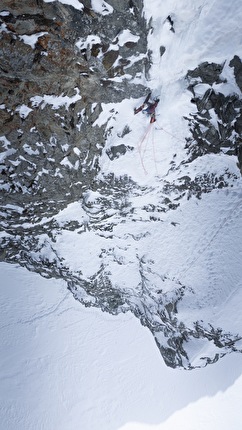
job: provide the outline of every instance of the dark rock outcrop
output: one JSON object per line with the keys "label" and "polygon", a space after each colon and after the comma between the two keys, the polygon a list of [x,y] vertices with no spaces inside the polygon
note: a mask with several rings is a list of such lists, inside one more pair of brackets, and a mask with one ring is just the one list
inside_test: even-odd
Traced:
{"label": "dark rock outcrop", "polygon": [[[226,86],[226,81],[221,76],[224,65],[209,63],[203,63],[194,70],[188,71],[187,78],[189,84],[188,88],[193,93],[192,103],[196,104],[197,108],[197,112],[192,114],[188,120],[193,139],[187,139],[187,147],[192,159],[207,153],[218,153],[223,152],[230,155],[237,154],[239,159],[239,166],[242,172],[241,155],[241,128],[242,100],[240,94],[236,93],[229,95],[223,94],[223,85]],[[235,79],[239,86],[241,65],[239,58],[237,56],[228,64],[234,67]],[[222,84],[217,91],[215,84]],[[199,95],[196,89],[199,85]],[[204,86],[204,90],[201,96],[201,90]]]}
{"label": "dark rock outcrop", "polygon": [[[98,169],[97,159],[101,152],[105,141],[104,125],[100,127],[93,125],[101,110],[101,103],[122,101],[128,95],[133,97],[142,95],[144,90],[142,86],[133,84],[125,78],[125,73],[143,72],[145,65],[145,59],[138,59],[139,54],[147,52],[146,41],[146,25],[141,13],[141,0],[122,4],[113,0],[108,3],[114,7],[111,21],[109,14],[101,15],[92,10],[90,1],[83,1],[84,8],[79,10],[59,2],[46,3],[42,1],[27,0],[21,3],[3,0],[1,4],[0,65],[1,94],[0,98],[1,114],[1,134],[6,137],[1,141],[3,153],[7,146],[11,145],[11,154],[4,155],[4,163],[1,167],[1,181],[5,203],[22,203],[31,218],[55,213],[62,207],[80,197],[82,193],[95,179]],[[131,37],[119,42],[124,29]],[[121,82],[116,83],[111,79],[118,76],[124,76]],[[129,58],[137,55],[137,62],[130,63]]]}
{"label": "dark rock outcrop", "polygon": [[241,93],[242,91],[242,62],[240,58],[236,55],[230,62],[229,65],[234,68],[234,72],[235,78],[237,84],[240,89]]}

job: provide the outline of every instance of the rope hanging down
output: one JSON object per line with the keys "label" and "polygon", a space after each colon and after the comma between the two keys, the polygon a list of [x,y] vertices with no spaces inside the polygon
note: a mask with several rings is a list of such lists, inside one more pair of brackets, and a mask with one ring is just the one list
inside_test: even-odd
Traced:
{"label": "rope hanging down", "polygon": [[142,151],[142,147],[145,140],[147,136],[148,136],[152,126],[152,123],[150,123],[147,128],[142,138],[138,144],[138,150],[140,157],[141,163],[145,174],[147,174],[147,172],[145,168],[143,159],[141,151]]}
{"label": "rope hanging down", "polygon": [[159,128],[156,127],[157,130],[163,130],[163,131],[171,136],[177,140],[183,143],[184,143],[184,140],[183,140],[179,138],[173,134],[164,129],[158,122],[156,122],[159,127]]}
{"label": "rope hanging down", "polygon": [[[145,146],[145,149],[143,155],[142,154],[142,149],[144,141],[149,138],[149,136],[151,129],[152,129],[152,145],[153,151],[153,156],[155,164],[156,174],[158,174],[157,169],[157,167],[156,162],[157,164],[156,157],[155,149],[154,136],[154,127],[153,130],[152,128],[152,124],[154,123],[150,123],[144,133],[139,143],[138,144],[138,151],[139,153],[142,166],[145,173],[146,175],[147,173],[147,171],[144,164],[144,155],[146,148]],[[166,133],[173,137],[175,139],[183,143],[184,143],[184,141],[166,130],[159,124],[157,123],[159,127],[160,128],[155,127],[156,130],[162,130]],[[147,142],[146,140],[146,145],[147,147]]]}

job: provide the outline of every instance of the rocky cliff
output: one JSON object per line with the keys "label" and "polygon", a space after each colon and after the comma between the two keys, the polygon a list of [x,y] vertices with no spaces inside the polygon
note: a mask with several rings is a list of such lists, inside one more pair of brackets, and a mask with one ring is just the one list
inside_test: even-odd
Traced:
{"label": "rocky cliff", "polygon": [[[128,74],[143,73],[147,62],[146,29],[145,21],[141,16],[141,2],[125,2],[124,6],[113,4],[112,20],[108,11],[98,14],[90,8],[90,1],[80,3],[80,10],[59,2],[27,1],[20,5],[14,1],[6,1],[1,3],[1,48],[0,52],[1,70],[1,132],[6,138],[1,140],[3,152],[11,144],[11,161],[6,155],[2,172],[2,183],[6,183],[4,190],[6,201],[24,205],[27,216],[33,219],[54,213],[71,201],[81,197],[84,189],[89,188],[98,171],[98,159],[105,142],[104,127],[91,127],[101,110],[101,103],[121,100],[126,97],[142,96],[144,89],[142,85],[134,84],[127,79],[120,79],[120,83],[114,83],[111,78]],[[123,41],[122,35],[125,31],[129,36]],[[134,62],[128,59],[133,56]]]}
{"label": "rocky cliff", "polygon": [[[1,129],[1,186],[2,210],[1,260],[20,264],[47,277],[63,277],[75,298],[88,306],[97,306],[114,314],[131,310],[152,332],[165,361],[169,366],[190,368],[210,363],[231,350],[241,350],[239,334],[228,332],[208,321],[203,322],[196,317],[189,326],[179,315],[179,303],[190,294],[193,284],[181,275],[173,276],[152,260],[152,255],[147,256],[144,249],[148,237],[154,238],[153,229],[165,222],[168,215],[169,225],[176,229],[177,221],[167,214],[175,212],[183,202],[193,198],[198,201],[203,195],[235,186],[240,179],[239,170],[228,166],[222,173],[203,168],[194,175],[188,170],[207,155],[234,157],[242,172],[241,131],[242,127],[241,76],[241,61],[238,55],[231,56],[226,63],[204,62],[183,74],[184,91],[189,95],[189,112],[184,113],[186,136],[179,141],[183,151],[180,158],[174,152],[168,171],[161,175],[156,174],[156,183],[142,185],[129,175],[103,171],[100,160],[104,157],[111,163],[123,158],[135,150],[135,139],[132,134],[132,118],[125,121],[121,129],[117,128],[122,103],[137,101],[148,92],[151,79],[150,68],[155,62],[148,38],[155,31],[152,21],[145,19],[142,0],[100,2],[99,6],[90,0],[71,2],[60,1],[26,0],[24,4],[9,0],[2,0],[0,15],[0,52],[1,92],[0,107]],[[80,250],[93,258],[92,270],[85,274],[85,259],[75,268],[65,255],[70,241],[81,240]],[[198,344],[201,340],[213,345],[212,352],[204,356],[194,364],[186,346],[191,340]],[[135,279],[130,278],[130,285],[122,286],[122,270],[132,265]],[[172,36],[176,36],[176,20],[169,13],[164,22]],[[158,46],[160,61],[165,60],[166,44]],[[78,216],[65,215],[71,206],[77,208]],[[98,259],[97,265],[88,242],[92,240]],[[231,80],[237,91],[228,92],[226,84]],[[143,196],[148,197],[145,204],[136,203]],[[177,142],[177,135],[165,130]],[[189,265],[194,264],[196,259],[190,259]],[[121,280],[120,286],[113,273]],[[105,114],[105,120],[99,120]]]}

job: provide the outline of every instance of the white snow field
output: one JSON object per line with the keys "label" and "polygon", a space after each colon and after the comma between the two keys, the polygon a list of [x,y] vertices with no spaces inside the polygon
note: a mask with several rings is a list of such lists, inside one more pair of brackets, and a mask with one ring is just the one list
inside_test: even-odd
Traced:
{"label": "white snow field", "polygon": [[138,320],[130,314],[112,316],[95,309],[83,308],[66,289],[64,282],[55,280],[48,280],[17,266],[0,263],[1,282],[0,297],[0,333],[1,343],[0,366],[0,430],[162,430],[186,429],[191,430],[239,430],[242,420],[242,360],[240,354],[227,356],[215,364],[202,369],[190,371],[169,369],[164,364],[149,330],[141,326]]}

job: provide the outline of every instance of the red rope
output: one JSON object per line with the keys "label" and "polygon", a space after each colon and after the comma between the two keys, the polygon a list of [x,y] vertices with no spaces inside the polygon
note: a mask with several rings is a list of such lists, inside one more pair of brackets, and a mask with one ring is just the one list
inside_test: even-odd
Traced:
{"label": "red rope", "polygon": [[153,153],[153,157],[155,165],[156,175],[158,175],[157,164],[155,149],[154,138],[154,129],[153,127],[152,138],[152,143]]}
{"label": "red rope", "polygon": [[146,137],[150,130],[151,126],[151,124],[149,124],[142,138],[138,144],[138,149],[141,150],[142,145]]}

